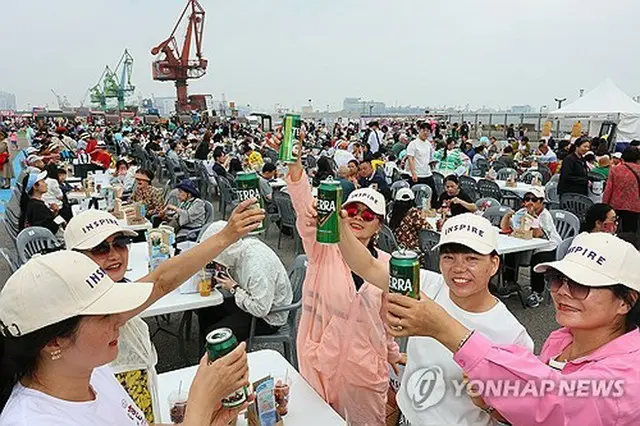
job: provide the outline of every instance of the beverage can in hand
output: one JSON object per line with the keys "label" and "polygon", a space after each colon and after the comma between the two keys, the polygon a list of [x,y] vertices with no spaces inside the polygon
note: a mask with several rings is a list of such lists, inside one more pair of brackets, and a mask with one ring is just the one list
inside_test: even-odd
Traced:
{"label": "beverage can in hand", "polygon": [[341,223],[340,213],[342,206],[342,199],[343,195],[342,188],[339,181],[329,178],[329,179],[321,181],[318,190],[317,209],[316,242],[323,244],[335,244],[340,242],[340,221]]}
{"label": "beverage can in hand", "polygon": [[390,261],[389,276],[390,274],[389,292],[402,294],[409,297],[420,300],[420,266],[417,253],[413,251],[401,249],[393,252]]}

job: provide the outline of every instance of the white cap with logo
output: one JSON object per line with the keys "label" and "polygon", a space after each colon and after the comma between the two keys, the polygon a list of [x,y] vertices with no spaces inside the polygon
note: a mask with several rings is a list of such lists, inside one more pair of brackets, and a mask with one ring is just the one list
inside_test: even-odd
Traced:
{"label": "white cap with logo", "polygon": [[6,336],[18,337],[79,315],[102,315],[115,314],[130,311],[140,306],[148,299],[153,287],[153,283],[116,283],[94,262],[87,256],[81,253],[65,250],[43,255],[35,256],[17,270],[7,281],[0,294],[0,333]]}
{"label": "white cap with logo", "polygon": [[368,207],[371,211],[380,216],[385,217],[386,211],[386,202],[384,196],[379,192],[371,188],[362,188],[354,191],[350,194],[347,200],[344,204],[345,206],[356,202],[361,203]]}
{"label": "white cap with logo", "polygon": [[611,234],[600,232],[594,233],[583,233],[574,238],[563,260],[538,264],[534,269],[537,273],[544,273],[550,268],[555,269],[577,283],[592,287],[600,287],[621,284],[640,292],[640,275],[639,271],[640,259],[640,252],[632,245]]}
{"label": "white cap with logo", "polygon": [[544,201],[545,199],[545,192],[544,187],[540,186],[530,186],[532,187],[526,190],[525,196],[526,198],[526,194],[530,194],[529,193],[533,195],[537,198]]}
{"label": "white cap with logo", "polygon": [[72,218],[69,222],[64,233],[65,244],[67,249],[83,250],[87,250],[97,246],[112,235],[119,233],[133,237],[137,236],[137,232],[122,227],[116,218],[110,213],[94,209],[89,209]]}
{"label": "white cap with logo", "polygon": [[438,248],[445,244],[456,243],[467,247],[478,253],[485,255],[489,254],[497,250],[497,244],[498,232],[486,218],[470,213],[459,214],[446,220],[443,226],[439,243],[433,249]]}

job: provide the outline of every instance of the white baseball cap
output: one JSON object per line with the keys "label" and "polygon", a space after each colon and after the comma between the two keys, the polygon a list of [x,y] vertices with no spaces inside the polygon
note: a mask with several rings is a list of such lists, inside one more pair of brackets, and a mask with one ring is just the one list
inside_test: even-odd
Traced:
{"label": "white baseball cap", "polygon": [[415,196],[413,192],[410,188],[401,188],[396,192],[395,197],[394,197],[396,201],[410,201],[415,199]]}
{"label": "white baseball cap", "polygon": [[620,152],[616,152],[612,154],[612,158],[621,159],[622,157],[622,153]]}
{"label": "white baseball cap", "polygon": [[25,189],[28,193],[34,187],[37,182],[44,180],[47,178],[47,172],[40,172],[38,168],[34,171],[30,172],[27,181],[25,188]]}
{"label": "white baseball cap", "polygon": [[446,220],[443,226],[439,243],[432,249],[434,250],[446,244],[453,243],[460,244],[469,248],[481,254],[486,255],[496,251],[498,246],[497,242],[498,232],[486,218],[470,213],[459,214]]}
{"label": "white baseball cap", "polygon": [[112,235],[119,233],[133,237],[137,236],[137,232],[122,227],[116,218],[110,213],[94,209],[89,209],[73,217],[68,223],[64,233],[65,244],[67,249],[83,250],[87,250],[97,246]]}
{"label": "white baseball cap", "polygon": [[529,193],[533,195],[537,198],[542,200],[543,202],[545,199],[545,194],[544,187],[540,186],[532,186],[526,191],[525,196]]}
{"label": "white baseball cap", "polygon": [[371,188],[362,188],[354,191],[350,194],[347,200],[344,204],[345,206],[352,203],[361,203],[368,207],[371,211],[380,216],[384,217],[386,213],[386,202],[384,196],[379,192]]}
{"label": "white baseball cap", "polygon": [[39,160],[43,160],[43,157],[38,155],[32,154],[27,157],[27,163],[30,164]]}
{"label": "white baseball cap", "polygon": [[580,284],[592,287],[600,287],[621,284],[640,292],[640,275],[637,270],[640,263],[640,252],[632,245],[611,234],[600,232],[596,233],[583,233],[574,238],[564,258],[559,261],[541,263],[534,268],[535,272],[540,273],[546,272],[550,268],[557,270],[572,280]]}
{"label": "white baseball cap", "polygon": [[64,250],[48,254],[35,256],[17,270],[7,281],[0,294],[0,333],[6,336],[18,337],[79,315],[107,315],[130,311],[140,306],[148,299],[153,287],[153,283],[115,283],[108,274],[87,256],[77,252]]}

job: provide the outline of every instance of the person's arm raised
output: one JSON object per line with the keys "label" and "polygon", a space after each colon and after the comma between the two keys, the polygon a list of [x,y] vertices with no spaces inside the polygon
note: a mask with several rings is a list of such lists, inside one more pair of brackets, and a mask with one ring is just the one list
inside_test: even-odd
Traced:
{"label": "person's arm raised", "polygon": [[150,296],[144,304],[138,308],[123,314],[127,320],[142,312],[162,297],[174,290],[192,276],[203,268],[208,262],[216,257],[229,246],[258,227],[260,222],[265,218],[264,210],[249,207],[257,201],[251,198],[239,204],[233,212],[226,226],[219,232],[182,254],[164,262],[155,270],[137,281],[153,283],[153,290]]}
{"label": "person's arm raised", "polygon": [[346,213],[344,210],[340,212],[342,217],[341,223],[339,248],[344,259],[351,270],[364,279],[384,291],[388,291],[389,275],[388,264],[373,257],[367,248],[355,237],[346,221]]}

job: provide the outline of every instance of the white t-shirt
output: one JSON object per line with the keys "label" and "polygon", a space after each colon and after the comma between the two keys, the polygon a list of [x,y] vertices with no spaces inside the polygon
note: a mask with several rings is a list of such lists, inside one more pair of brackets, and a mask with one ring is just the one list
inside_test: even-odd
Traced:
{"label": "white t-shirt", "polygon": [[[558,245],[562,242],[562,238],[558,232],[550,212],[545,207],[536,220],[535,219],[532,225],[533,228],[541,228],[544,233],[543,239],[549,240],[552,244],[550,247],[542,249],[537,249],[532,252],[535,254],[546,251],[555,251]],[[513,215],[516,217],[523,215],[528,211],[524,208],[522,208]],[[513,219],[512,221],[512,226],[514,227],[517,225],[513,225]]]}
{"label": "white t-shirt", "polygon": [[380,130],[372,130],[369,135],[367,142],[370,148],[370,151],[372,154],[377,152],[384,138],[384,133]]}
{"label": "white t-shirt", "polygon": [[75,402],[65,401],[51,396],[34,389],[25,387],[19,383],[14,387],[4,410],[0,415],[0,426],[84,426],[88,425],[99,426],[140,426],[148,424],[143,413],[137,406],[118,382],[109,366],[102,366],[94,370],[90,382],[96,396],[95,400],[86,402]]}
{"label": "white t-shirt", "polygon": [[[473,404],[463,388],[456,393],[456,385],[461,386],[464,371],[454,361],[452,352],[433,338],[423,337],[409,337],[407,349],[408,360],[402,379],[401,386],[396,398],[402,413],[412,426],[439,425],[486,425],[493,424],[489,416]],[[433,272],[421,270],[421,283],[423,294],[434,300],[451,315],[467,327],[481,333],[492,341],[498,344],[518,344],[533,352],[534,345],[532,339],[524,328],[501,301],[484,313],[472,313],[463,310],[450,300],[449,289],[441,275]]]}
{"label": "white t-shirt", "polygon": [[355,160],[355,158],[349,151],[341,149],[337,149],[333,155],[333,159],[336,164],[338,168],[342,166],[347,166],[349,161],[354,160]]}
{"label": "white t-shirt", "polygon": [[407,156],[410,156],[414,158],[415,167],[415,171],[418,177],[429,177],[433,175],[429,164],[433,156],[433,150],[431,144],[428,140],[424,141],[418,138],[409,143],[407,150]]}

